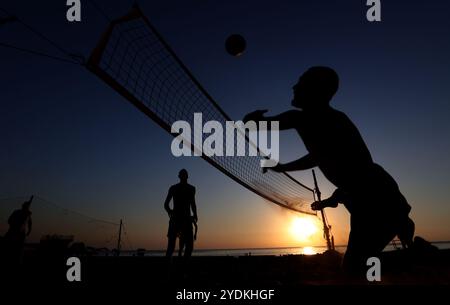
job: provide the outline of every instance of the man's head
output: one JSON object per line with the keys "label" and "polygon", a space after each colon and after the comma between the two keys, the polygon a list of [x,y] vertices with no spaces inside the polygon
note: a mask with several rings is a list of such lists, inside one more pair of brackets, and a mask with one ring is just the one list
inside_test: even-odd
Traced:
{"label": "man's head", "polygon": [[339,86],[339,78],[336,72],[332,69],[328,67],[316,66],[308,69],[299,79],[298,83],[293,87],[294,93],[294,97],[292,101],[293,106],[304,110],[319,109],[328,106],[331,99],[337,91]]}
{"label": "man's head", "polygon": [[181,182],[186,182],[188,178],[188,173],[186,169],[181,169],[179,172],[178,176]]}

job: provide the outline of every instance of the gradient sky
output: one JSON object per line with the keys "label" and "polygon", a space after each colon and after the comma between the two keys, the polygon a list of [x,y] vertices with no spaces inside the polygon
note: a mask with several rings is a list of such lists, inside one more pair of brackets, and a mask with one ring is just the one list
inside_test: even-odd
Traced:
{"label": "gradient sky", "polygon": [[[284,1],[167,0],[163,1],[141,1],[141,8],[197,78],[233,119],[240,119],[246,113],[255,109],[270,109],[272,114],[290,109],[291,88],[301,73],[312,65],[329,65],[340,74],[341,86],[332,103],[334,107],[347,113],[359,128],[375,160],[392,174],[412,206],[412,217],[416,223],[417,233],[430,240],[450,240],[450,154],[450,2],[442,0],[420,1],[382,1],[382,23],[367,23],[365,1]],[[123,218],[133,246],[151,249],[165,248],[168,217],[162,207],[168,187],[177,182],[178,169],[189,169],[191,183],[196,186],[199,215],[199,237],[196,248],[220,248],[298,246],[324,244],[320,231],[309,240],[297,241],[289,232],[290,222],[298,215],[270,204],[231,180],[199,158],[174,158],[170,150],[171,137],[101,81],[81,67],[0,48],[0,198],[35,194],[69,208],[92,216],[114,221]],[[82,23],[69,24],[65,18],[65,1],[20,1],[4,0],[0,5],[70,50],[87,56],[108,24],[88,1],[82,1]],[[51,46],[17,24],[0,25],[0,42],[58,54]],[[349,215],[343,207],[327,211],[338,245],[347,243]],[[281,137],[281,161],[286,162],[305,154],[304,146],[294,132],[282,132]],[[234,59],[224,51],[224,41],[231,33],[239,33],[247,39],[247,49],[243,56]],[[115,18],[127,12],[133,1],[96,0],[109,16]],[[319,181],[324,197],[333,192],[333,187],[319,174]],[[312,186],[310,172],[293,174],[303,182]],[[2,210],[2,222],[8,214]]]}

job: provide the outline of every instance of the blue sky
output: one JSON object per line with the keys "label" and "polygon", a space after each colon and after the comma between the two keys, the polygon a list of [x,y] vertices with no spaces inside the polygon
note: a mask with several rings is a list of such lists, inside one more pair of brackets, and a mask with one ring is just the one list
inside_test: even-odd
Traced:
{"label": "blue sky", "polygon": [[[450,57],[450,19],[450,4],[444,1],[382,1],[382,23],[368,23],[365,18],[365,1],[278,1],[241,1],[142,1],[142,9],[202,84],[232,118],[237,120],[253,109],[270,109],[272,114],[290,109],[291,88],[303,71],[314,65],[329,65],[340,74],[341,86],[332,103],[334,107],[347,113],[359,128],[376,161],[393,174],[412,207],[418,233],[430,239],[450,240],[450,208],[448,203],[450,174]],[[189,170],[192,184],[197,186],[201,237],[197,247],[291,246],[297,243],[284,237],[284,222],[291,214],[271,205],[232,181],[199,158],[174,158],[170,152],[171,137],[84,68],[1,48],[0,53],[0,100],[2,108],[0,115],[0,193],[2,197],[35,194],[87,214],[113,220],[124,218],[135,243],[150,248],[164,248],[167,219],[162,206],[168,187],[177,182],[177,171],[183,167]],[[83,1],[81,24],[69,24],[65,19],[65,1],[32,2],[20,1],[3,1],[1,5],[70,50],[88,55],[107,23],[87,1]],[[55,54],[54,49],[18,24],[0,26],[0,41]],[[289,161],[305,153],[303,144],[294,132],[281,134],[281,161]],[[339,243],[346,243],[348,231],[348,213],[341,207],[328,213]],[[224,41],[231,33],[239,33],[247,39],[247,49],[243,56],[234,59],[224,51]],[[123,15],[130,7],[130,1],[95,1],[112,17]],[[320,184],[325,196],[334,189],[320,174]],[[294,175],[311,186],[311,178],[309,172]]]}

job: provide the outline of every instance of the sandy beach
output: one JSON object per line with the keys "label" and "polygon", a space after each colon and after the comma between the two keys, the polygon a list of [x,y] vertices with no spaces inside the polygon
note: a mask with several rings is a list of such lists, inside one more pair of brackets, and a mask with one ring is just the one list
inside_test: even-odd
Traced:
{"label": "sandy beach", "polygon": [[[81,257],[82,283],[86,285],[113,284],[144,284],[156,290],[166,287],[212,288],[229,287],[270,287],[274,288],[291,287],[299,287],[307,285],[443,285],[450,285],[450,249],[425,254],[409,253],[402,251],[396,251],[384,252],[381,258],[381,281],[377,283],[370,283],[365,280],[359,280],[345,276],[341,269],[342,254],[336,253],[328,253],[312,255],[258,256],[210,256],[192,257],[186,267],[180,258],[174,257],[171,263],[164,257],[143,257],[131,256],[125,257],[103,256],[91,256]],[[67,268],[64,257],[46,257],[38,255],[25,257],[21,272],[20,280],[31,283],[67,284],[66,275]]]}

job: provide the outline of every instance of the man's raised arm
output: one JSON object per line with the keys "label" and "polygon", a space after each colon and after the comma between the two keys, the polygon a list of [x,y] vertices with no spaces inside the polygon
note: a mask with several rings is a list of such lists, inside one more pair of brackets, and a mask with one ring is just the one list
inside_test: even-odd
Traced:
{"label": "man's raised arm", "polygon": [[272,170],[278,172],[282,172],[297,171],[310,169],[317,166],[318,165],[317,163],[310,154],[308,154],[303,157],[297,160],[284,164],[279,163],[277,166],[270,168]]}
{"label": "man's raised arm", "polygon": [[256,110],[256,111],[249,113],[243,118],[243,122],[245,123],[249,121],[255,121],[257,124],[261,121],[279,121],[279,129],[282,130],[290,129],[298,127],[298,124],[301,120],[300,115],[301,117],[301,111],[296,110],[292,110],[284,112],[278,115],[265,117],[264,114],[268,110]]}

